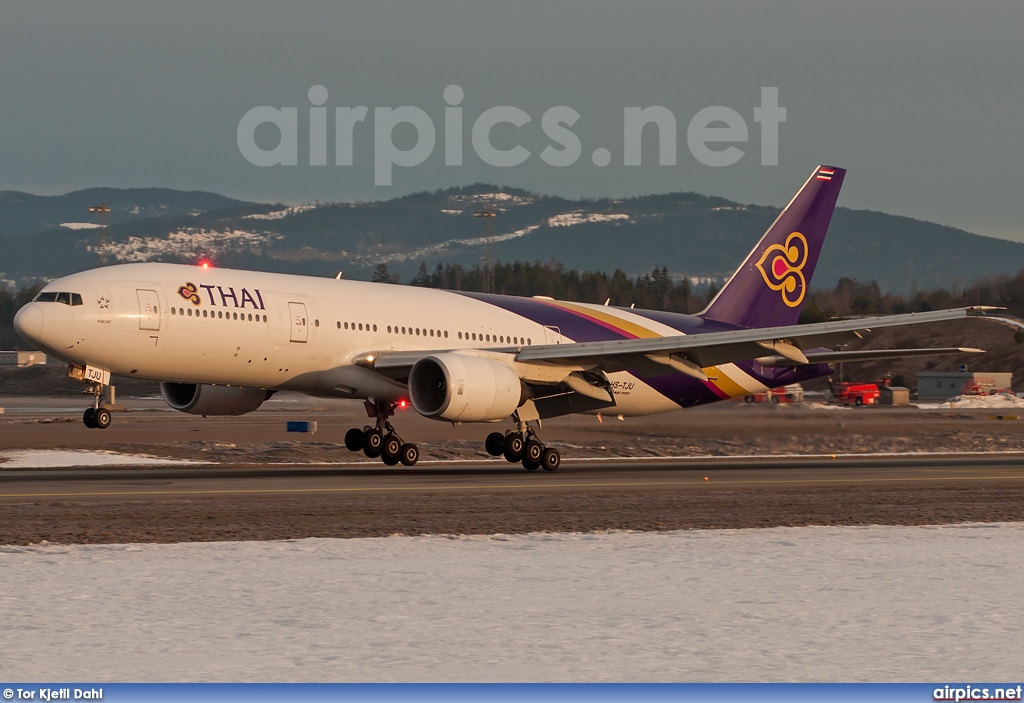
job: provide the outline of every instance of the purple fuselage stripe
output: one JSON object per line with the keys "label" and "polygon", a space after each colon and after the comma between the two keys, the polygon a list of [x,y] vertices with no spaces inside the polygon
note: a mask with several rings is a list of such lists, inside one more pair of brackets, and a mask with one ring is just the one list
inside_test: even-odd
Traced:
{"label": "purple fuselage stripe", "polygon": [[[606,341],[627,338],[622,332],[554,305],[549,302],[534,299],[488,294],[460,292],[465,296],[482,301],[521,316],[540,325],[558,328],[562,335],[576,342]],[[543,339],[536,342],[543,343]]]}
{"label": "purple fuselage stripe", "polygon": [[[562,335],[576,342],[607,341],[632,337],[603,323],[558,307],[556,303],[528,298],[478,293],[460,292],[460,294],[495,306],[521,316],[537,324],[558,328]],[[657,376],[646,376],[638,371],[629,372],[683,408],[723,400],[707,384],[687,376],[672,372]],[[826,364],[816,364],[797,369],[767,369],[751,360],[735,363],[738,367],[766,386],[774,388],[830,375],[833,370]],[[637,309],[621,309],[673,328],[684,334],[698,334],[736,329],[735,325],[730,325],[692,315]]]}

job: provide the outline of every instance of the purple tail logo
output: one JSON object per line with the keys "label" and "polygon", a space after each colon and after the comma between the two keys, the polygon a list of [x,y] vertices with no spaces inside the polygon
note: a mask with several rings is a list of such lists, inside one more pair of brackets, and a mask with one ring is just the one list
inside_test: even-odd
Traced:
{"label": "purple tail logo", "polygon": [[803,269],[808,259],[808,244],[806,238],[799,232],[792,232],[787,238],[784,244],[775,244],[766,248],[756,265],[768,287],[773,290],[780,291],[783,302],[790,307],[797,307],[802,303],[806,290],[806,282]]}
{"label": "purple tail logo", "polygon": [[797,324],[823,245],[845,175],[844,169],[821,165],[815,168],[796,194],[726,284],[700,315],[710,320],[746,328],[781,326]]}

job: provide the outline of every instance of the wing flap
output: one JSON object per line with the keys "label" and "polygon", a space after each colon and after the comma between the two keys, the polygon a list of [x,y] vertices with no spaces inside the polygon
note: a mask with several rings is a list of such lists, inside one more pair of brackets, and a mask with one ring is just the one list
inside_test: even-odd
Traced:
{"label": "wing flap", "polygon": [[[806,353],[808,363],[828,363],[851,362],[930,355],[959,354],[969,354],[984,353],[983,349],[959,347],[950,348],[924,348],[845,351],[811,352]],[[780,355],[757,358],[757,362],[763,367],[792,367],[798,365],[792,360]]]}

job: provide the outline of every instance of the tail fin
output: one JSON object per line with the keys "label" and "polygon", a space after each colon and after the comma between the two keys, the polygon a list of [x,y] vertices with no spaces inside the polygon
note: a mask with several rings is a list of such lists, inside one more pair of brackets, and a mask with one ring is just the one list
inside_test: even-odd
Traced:
{"label": "tail fin", "polygon": [[796,324],[818,259],[844,178],[845,170],[828,166],[818,166],[768,230],[750,254],[700,316],[745,327],[782,326]]}

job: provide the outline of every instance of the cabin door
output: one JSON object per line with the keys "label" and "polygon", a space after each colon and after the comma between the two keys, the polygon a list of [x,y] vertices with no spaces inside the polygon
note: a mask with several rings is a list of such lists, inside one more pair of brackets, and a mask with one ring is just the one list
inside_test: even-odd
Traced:
{"label": "cabin door", "polygon": [[288,303],[291,321],[290,326],[290,342],[306,343],[308,336],[308,323],[305,305],[302,303],[290,302]]}

